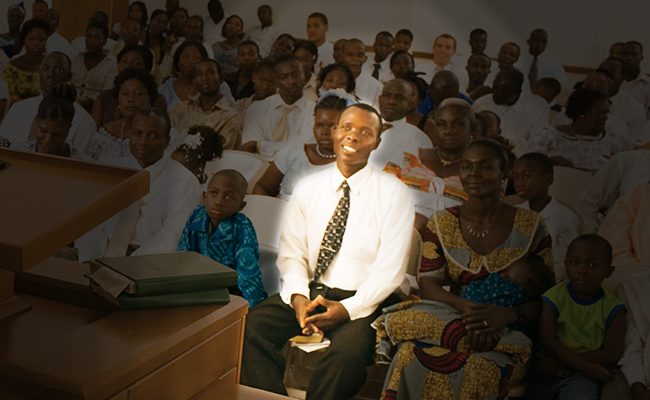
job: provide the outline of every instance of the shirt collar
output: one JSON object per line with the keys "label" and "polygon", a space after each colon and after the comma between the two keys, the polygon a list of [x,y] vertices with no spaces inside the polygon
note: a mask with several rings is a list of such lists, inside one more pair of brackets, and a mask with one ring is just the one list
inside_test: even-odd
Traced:
{"label": "shirt collar", "polygon": [[343,181],[346,180],[350,188],[350,192],[358,195],[363,187],[370,177],[372,173],[372,167],[368,164],[351,176],[347,178],[342,175],[334,162],[330,183],[331,190],[334,192],[338,191]]}
{"label": "shirt collar", "polygon": [[407,123],[407,120],[405,116],[404,118],[393,121],[386,121],[385,124],[388,124],[392,126],[388,129],[386,131],[390,130],[394,128],[402,126]]}
{"label": "shirt collar", "polygon": [[[303,94],[303,96],[298,100],[291,105],[294,106],[301,111],[305,106],[308,100],[309,100],[308,97]],[[281,107],[279,106],[287,105],[282,98],[279,93],[278,93],[274,95],[275,97],[273,107],[274,109],[278,109]]]}
{"label": "shirt collar", "polygon": [[218,110],[227,110],[231,109],[226,99],[222,94],[221,98],[207,111],[204,111],[200,106],[200,93],[188,99],[188,105],[195,107],[201,111],[207,113],[211,113]]}
{"label": "shirt collar", "polygon": [[[218,239],[223,240],[228,240],[234,238],[234,224],[236,220],[237,213],[232,216],[221,221],[212,234]],[[202,232],[208,234],[210,233],[210,226],[211,222],[206,210],[205,206],[201,205],[201,208],[197,218],[190,223],[190,230],[197,232]]]}

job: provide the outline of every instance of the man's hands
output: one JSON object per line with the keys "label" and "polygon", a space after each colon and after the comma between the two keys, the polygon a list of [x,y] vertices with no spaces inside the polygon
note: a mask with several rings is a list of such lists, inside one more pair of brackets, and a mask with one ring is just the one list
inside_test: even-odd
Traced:
{"label": "man's hands", "polygon": [[[292,298],[292,306],[295,311],[297,320],[302,330],[302,335],[310,335],[313,333],[321,333],[324,331],[332,329],[344,322],[348,321],[350,318],[348,313],[344,306],[338,301],[329,300],[320,295],[311,301],[301,295],[295,294]],[[319,305],[327,310],[322,312],[310,315]]]}

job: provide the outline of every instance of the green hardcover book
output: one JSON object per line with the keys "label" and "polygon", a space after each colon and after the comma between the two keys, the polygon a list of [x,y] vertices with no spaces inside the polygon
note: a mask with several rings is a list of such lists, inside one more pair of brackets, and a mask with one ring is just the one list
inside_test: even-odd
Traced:
{"label": "green hardcover book", "polygon": [[177,293],[148,296],[134,296],[126,294],[120,294],[117,299],[119,309],[135,309],[156,308],[205,305],[227,304],[230,299],[228,290],[225,288],[211,290],[194,292]]}
{"label": "green hardcover book", "polygon": [[180,252],[180,253],[119,257],[109,257],[93,260],[91,264],[91,272],[117,273],[115,277],[129,283],[123,293],[135,296],[146,296],[185,292],[207,291],[219,288],[225,288],[237,285],[237,275],[236,271],[196,252]]}

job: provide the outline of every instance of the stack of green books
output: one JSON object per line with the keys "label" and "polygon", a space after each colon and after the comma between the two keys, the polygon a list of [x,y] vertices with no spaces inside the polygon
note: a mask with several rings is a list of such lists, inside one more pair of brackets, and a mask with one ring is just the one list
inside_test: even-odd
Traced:
{"label": "stack of green books", "polygon": [[196,252],[182,252],[178,253],[121,257],[109,257],[91,260],[91,273],[87,275],[93,290],[115,304],[119,309],[154,308],[214,304],[225,304],[229,302],[229,293],[227,288],[236,285],[237,281],[236,271]]}

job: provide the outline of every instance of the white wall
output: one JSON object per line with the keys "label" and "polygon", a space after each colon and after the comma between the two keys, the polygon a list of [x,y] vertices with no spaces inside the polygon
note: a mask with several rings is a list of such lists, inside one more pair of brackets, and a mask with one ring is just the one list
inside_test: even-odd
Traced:
{"label": "white wall", "polygon": [[[468,52],[467,35],[472,28],[481,27],[488,31],[489,35],[487,52],[494,57],[503,41],[515,41],[525,48],[525,40],[530,30],[536,27],[544,27],[549,33],[548,55],[567,65],[593,67],[607,55],[609,46],[613,41],[640,40],[647,49],[648,59],[644,63],[645,71],[650,69],[650,38],[646,27],[650,16],[650,2],[646,0],[551,0],[537,1],[505,0],[330,0],[326,1],[306,0],[222,0],[227,15],[238,14],[244,19],[246,29],[257,25],[256,8],[261,4],[269,4],[273,9],[276,23],[285,31],[297,37],[305,37],[305,23],[307,15],[317,10],[326,14],[330,21],[329,40],[344,37],[358,37],[368,44],[372,43],[375,33],[381,30],[395,31],[401,28],[409,28],[415,33],[414,50],[430,52],[433,38],[440,33],[449,32],[459,40],[459,53]],[[199,13],[207,17],[206,0],[181,0],[181,5],[189,9],[191,14]],[[16,0],[0,0],[0,32],[7,31],[6,8]],[[156,8],[163,8],[165,0],[145,0],[150,12]],[[32,0],[25,0],[29,15]]]}

